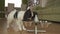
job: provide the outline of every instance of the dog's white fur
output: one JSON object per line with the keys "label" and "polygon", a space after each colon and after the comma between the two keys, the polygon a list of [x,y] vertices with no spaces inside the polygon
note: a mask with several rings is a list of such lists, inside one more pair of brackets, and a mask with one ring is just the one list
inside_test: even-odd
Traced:
{"label": "dog's white fur", "polygon": [[16,12],[15,8],[14,10],[10,12],[7,18],[7,28],[9,28],[10,23],[13,23],[11,22],[15,20],[14,24],[15,22],[18,27],[18,30],[23,30],[21,29],[26,30],[26,28],[24,28],[23,21],[22,21],[25,11],[19,11],[18,14],[17,19],[14,18],[14,15]]}

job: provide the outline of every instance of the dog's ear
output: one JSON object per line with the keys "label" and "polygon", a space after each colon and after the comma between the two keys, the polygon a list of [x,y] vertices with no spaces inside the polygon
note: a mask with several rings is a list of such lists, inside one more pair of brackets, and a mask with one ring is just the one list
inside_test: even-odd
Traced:
{"label": "dog's ear", "polygon": [[31,8],[29,7],[26,9],[29,10]]}

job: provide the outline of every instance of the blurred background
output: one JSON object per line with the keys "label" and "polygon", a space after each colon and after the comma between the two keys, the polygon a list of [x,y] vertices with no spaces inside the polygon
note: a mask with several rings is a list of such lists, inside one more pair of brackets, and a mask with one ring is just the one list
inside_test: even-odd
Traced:
{"label": "blurred background", "polygon": [[[23,9],[21,10],[26,10],[26,7],[29,3],[31,1],[31,3],[35,5],[34,10],[32,10],[38,12],[40,20],[41,19],[49,20],[56,21],[60,22],[60,17],[59,19],[60,15],[60,3],[59,5],[60,1],[60,0],[35,0],[37,1],[32,0],[17,0],[19,1],[13,0],[8,0],[10,1],[6,0],[0,0],[0,18],[4,18],[5,15],[3,14],[5,14],[11,10],[12,8],[13,10],[13,7],[17,9],[18,10]],[[11,9],[9,11],[9,9],[11,5]],[[9,7],[9,8],[8,9],[8,7]]]}

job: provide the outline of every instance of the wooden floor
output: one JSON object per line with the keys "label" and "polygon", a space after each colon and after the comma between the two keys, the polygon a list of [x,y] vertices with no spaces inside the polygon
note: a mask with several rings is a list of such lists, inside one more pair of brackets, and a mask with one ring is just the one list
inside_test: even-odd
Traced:
{"label": "wooden floor", "polygon": [[[11,28],[10,28],[7,33],[6,28],[6,19],[0,19],[0,34],[34,34],[34,32],[21,31],[15,32],[17,31],[15,31]],[[40,34],[60,34],[60,24],[55,23],[51,23],[53,24],[50,24],[48,28],[46,28],[46,31],[48,32],[42,33],[37,33]],[[34,25],[33,27],[27,27],[29,28],[32,29],[30,28],[34,29]],[[40,26],[38,24],[38,30]]]}

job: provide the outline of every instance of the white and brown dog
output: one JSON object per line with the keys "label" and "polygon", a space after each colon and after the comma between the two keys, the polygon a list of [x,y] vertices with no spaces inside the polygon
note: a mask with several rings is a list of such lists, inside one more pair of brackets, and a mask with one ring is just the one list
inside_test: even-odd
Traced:
{"label": "white and brown dog", "polygon": [[[25,11],[20,11],[17,13],[17,18],[14,18],[14,15],[16,15],[15,13],[18,11],[15,9],[9,13],[7,19],[7,30],[9,28],[10,22],[11,24],[13,20],[15,24],[15,26],[13,26],[15,30],[18,30],[16,31],[20,30],[20,32],[23,28],[23,30],[27,30],[26,29],[23,24],[23,21],[24,17],[27,18],[29,15],[27,15],[31,12],[27,11],[29,12]],[[36,19],[35,21],[39,21],[37,20],[38,18],[35,17],[37,17],[37,16],[32,17],[35,19],[36,18]],[[35,13],[32,14],[35,15]],[[29,11],[29,8],[28,9]],[[31,16],[32,15],[30,15],[30,16]],[[25,19],[25,20],[26,20],[27,19]],[[18,27],[15,27],[16,26]],[[16,28],[17,28],[18,29],[16,29]]]}

